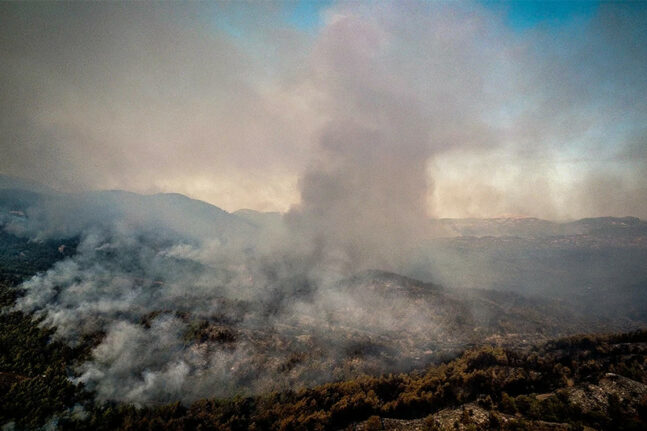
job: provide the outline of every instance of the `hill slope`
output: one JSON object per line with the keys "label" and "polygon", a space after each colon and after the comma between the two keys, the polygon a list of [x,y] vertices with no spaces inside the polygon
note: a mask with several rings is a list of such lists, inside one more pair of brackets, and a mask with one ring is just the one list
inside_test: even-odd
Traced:
{"label": "hill slope", "polygon": [[0,189],[0,224],[4,224],[4,229],[22,236],[39,239],[71,238],[92,230],[111,228],[128,229],[139,232],[156,231],[180,240],[199,241],[214,239],[225,241],[251,241],[258,229],[255,225],[244,219],[231,214],[215,206],[177,194],[166,194],[144,195],[121,191],[101,191],[76,194],[59,194],[55,195],[17,189]]}

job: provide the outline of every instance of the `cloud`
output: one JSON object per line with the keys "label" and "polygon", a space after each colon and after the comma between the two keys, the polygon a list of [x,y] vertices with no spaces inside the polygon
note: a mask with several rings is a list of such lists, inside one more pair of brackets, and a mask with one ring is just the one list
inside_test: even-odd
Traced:
{"label": "cloud", "polygon": [[[257,184],[277,179],[283,183],[295,173],[285,172],[293,157],[298,158],[309,121],[307,115],[290,109],[289,104],[298,102],[275,96],[273,86],[264,82],[271,66],[259,63],[210,20],[226,12],[210,5],[179,7],[175,5],[51,5],[41,8],[31,5],[3,5],[3,78],[2,82],[3,160],[0,169],[8,173],[30,177],[69,190],[93,188],[125,188],[140,191],[159,191],[162,187],[175,186],[177,191],[204,191],[204,187],[192,185],[203,181],[228,184],[245,172],[256,171],[254,181],[241,194],[252,194]],[[295,36],[285,32],[274,31],[274,46],[297,47],[289,42]],[[229,191],[215,188],[217,194],[226,196]],[[290,56],[279,54],[283,62]]]}
{"label": "cloud", "polygon": [[[321,11],[323,25],[314,32],[295,28],[274,5],[237,5],[54,4],[43,7],[27,4],[2,4],[2,77],[0,82],[3,156],[0,171],[41,181],[65,190],[120,188],[141,192],[170,191],[186,193],[232,210],[242,207],[285,211],[307,198],[303,191],[316,172],[334,176],[340,173],[321,164],[343,155],[330,144],[345,139],[336,128],[352,128],[382,142],[381,148],[391,147],[393,170],[385,170],[378,183],[388,182],[390,176],[404,173],[394,167],[411,162],[409,173],[420,176],[426,160],[505,153],[505,163],[536,172],[545,186],[548,211],[531,215],[565,218],[634,212],[644,217],[644,209],[630,204],[644,188],[644,182],[624,188],[617,208],[578,202],[582,183],[593,174],[619,178],[622,184],[634,184],[645,163],[621,161],[573,170],[573,181],[554,181],[551,171],[561,168],[559,160],[587,157],[602,161],[624,152],[642,133],[646,110],[644,7],[611,3],[582,18],[520,31],[508,28],[501,10],[476,4],[432,4],[408,2],[375,5],[339,3]],[[489,184],[493,168],[484,165],[466,172],[459,160],[425,180],[441,194],[457,198],[453,201],[426,193],[427,210],[436,215],[495,215],[527,207],[518,201],[532,193],[524,181],[511,180],[495,187],[501,198],[490,203],[476,195]],[[345,160],[360,171],[359,160],[366,152]],[[418,180],[409,193],[418,195],[423,184]],[[461,202],[482,201],[477,207],[463,207]],[[392,200],[406,189],[390,190]],[[387,166],[372,158],[377,171]],[[603,203],[605,197],[588,196]],[[356,151],[363,145],[349,144]],[[470,181],[451,180],[463,176]]]}

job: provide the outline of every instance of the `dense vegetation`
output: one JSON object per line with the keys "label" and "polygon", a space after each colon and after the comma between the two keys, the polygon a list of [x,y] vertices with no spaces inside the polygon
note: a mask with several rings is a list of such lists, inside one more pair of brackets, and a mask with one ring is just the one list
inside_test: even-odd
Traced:
{"label": "dense vegetation", "polygon": [[89,339],[74,349],[61,342],[51,340],[56,329],[42,326],[42,319],[10,308],[21,293],[16,286],[24,279],[40,271],[46,270],[63,257],[72,253],[78,240],[50,241],[41,243],[33,242],[0,230],[0,308],[2,312],[0,316],[0,423],[14,422],[19,428],[35,428],[46,423],[53,417],[67,411],[79,402],[89,402],[92,396],[70,381],[71,368],[75,361],[80,361],[86,356],[92,343]]}
{"label": "dense vegetation", "polygon": [[[59,423],[63,428],[76,429],[84,427],[91,429],[199,429],[230,430],[265,429],[279,430],[338,429],[373,416],[400,418],[421,418],[446,407],[477,401],[491,410],[491,427],[497,430],[501,423],[498,414],[521,414],[507,424],[509,429],[531,429],[528,421],[539,419],[569,423],[575,430],[585,424],[599,429],[643,429],[647,422],[647,399],[625,401],[639,403],[639,415],[630,414],[631,408],[609,394],[612,406],[606,415],[599,411],[584,413],[570,402],[563,388],[587,382],[597,382],[607,371],[623,374],[647,384],[645,350],[633,354],[636,346],[647,341],[647,331],[609,337],[575,337],[554,342],[523,353],[491,347],[470,350],[451,362],[419,373],[370,377],[329,384],[297,392],[276,393],[260,397],[223,400],[204,400],[187,407],[177,404],[139,409],[121,405],[94,407],[86,419]],[[540,401],[529,394],[546,392],[551,394]]]}
{"label": "dense vegetation", "polygon": [[7,233],[4,229],[0,229],[0,282],[6,285],[15,285],[30,276],[40,271],[44,271],[50,268],[55,262],[63,257],[73,254],[78,242],[78,238],[65,239],[56,241],[52,240],[41,242],[34,242],[22,237]]}

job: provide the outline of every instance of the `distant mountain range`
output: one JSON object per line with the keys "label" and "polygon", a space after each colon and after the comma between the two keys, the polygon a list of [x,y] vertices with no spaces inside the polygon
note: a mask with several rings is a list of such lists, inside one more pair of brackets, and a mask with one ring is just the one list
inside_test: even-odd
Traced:
{"label": "distant mountain range", "polygon": [[[259,228],[278,227],[282,222],[282,214],[277,212],[261,212],[249,209],[243,209],[229,213],[211,204],[176,193],[164,193],[145,195],[119,190],[92,191],[73,194],[61,193],[39,183],[0,174],[0,211],[40,219],[65,220],[64,226],[52,227],[50,234],[69,235],[78,227],[85,227],[95,224],[102,225],[121,217],[131,223],[145,223],[149,226],[163,226],[192,238],[217,235],[249,235]],[[565,222],[557,222],[528,217],[499,218],[429,219],[429,238],[484,237],[515,237],[529,239],[581,235],[625,235],[647,237],[647,223],[635,217],[597,217]],[[74,219],[73,227],[69,222]]]}
{"label": "distant mountain range", "polygon": [[10,226],[13,232],[34,235],[43,239],[75,236],[88,229],[121,223],[131,228],[149,230],[162,229],[169,233],[189,239],[217,238],[223,240],[238,240],[251,237],[258,230],[257,226],[244,218],[229,213],[213,205],[175,193],[165,193],[146,195],[118,190],[85,192],[73,194],[59,193],[40,187],[36,183],[27,182],[0,175],[0,222]]}
{"label": "distant mountain range", "polygon": [[[594,313],[611,318],[647,319],[647,222],[634,217],[597,217],[565,222],[556,222],[532,218],[511,218],[487,219],[430,219],[428,235],[407,267],[399,269],[403,274],[451,288],[493,289],[533,296],[546,296],[569,302],[587,313]],[[282,214],[261,212],[245,209],[230,213],[208,203],[172,193],[145,195],[123,191],[96,191],[73,194],[60,193],[37,183],[0,175],[0,226],[9,233],[40,240],[72,238],[89,229],[114,227],[192,242],[214,241],[253,247],[269,232],[286,232]]]}
{"label": "distant mountain range", "polygon": [[598,234],[608,233],[613,234],[630,232],[634,233],[638,232],[647,235],[647,223],[635,217],[604,217],[588,218],[566,222],[556,222],[527,217],[529,218],[492,218],[480,219],[476,218],[458,219],[435,219],[430,222],[433,235],[439,237],[446,237],[469,236],[478,237],[491,236],[495,237],[508,236],[524,238],[538,238],[554,236]]}

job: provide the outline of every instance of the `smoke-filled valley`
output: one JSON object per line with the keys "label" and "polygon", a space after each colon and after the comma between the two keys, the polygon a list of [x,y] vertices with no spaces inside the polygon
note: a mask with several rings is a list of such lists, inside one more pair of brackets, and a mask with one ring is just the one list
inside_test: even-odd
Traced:
{"label": "smoke-filled valley", "polygon": [[[14,308],[42,318],[41,324],[56,328],[55,338],[71,345],[95,340],[88,358],[74,367],[72,381],[83,384],[101,400],[145,404],[255,394],[298,388],[370,374],[412,370],[453,357],[468,346],[487,344],[523,346],[564,334],[635,329],[645,324],[647,224],[637,219],[594,219],[562,224],[530,219],[469,220],[430,220],[428,232],[406,256],[411,266],[399,265],[400,274],[354,264],[301,242],[287,216],[242,211],[232,215],[208,204],[178,195],[139,195],[117,191],[69,195],[7,189],[2,191],[4,268],[9,283],[10,270],[34,259],[29,248],[50,248],[53,254],[37,274],[16,286],[19,292]],[[593,262],[607,278],[594,271],[577,270],[577,263],[585,267]],[[591,305],[604,303],[604,312]]]}

